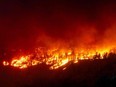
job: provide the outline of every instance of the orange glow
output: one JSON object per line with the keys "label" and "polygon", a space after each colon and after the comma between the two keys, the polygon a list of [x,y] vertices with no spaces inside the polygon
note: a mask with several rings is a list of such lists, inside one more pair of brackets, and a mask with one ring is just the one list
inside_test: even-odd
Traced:
{"label": "orange glow", "polygon": [[9,64],[9,62],[5,61],[3,61],[3,65],[6,66],[10,65]]}
{"label": "orange glow", "polygon": [[28,67],[37,65],[43,63],[50,66],[50,68],[48,69],[52,70],[57,69],[61,67],[65,67],[62,69],[64,70],[66,69],[66,65],[72,63],[78,63],[80,59],[81,60],[88,60],[103,59],[105,54],[107,53],[107,54],[111,52],[115,52],[113,50],[109,49],[101,49],[103,50],[99,49],[101,50],[98,49],[94,51],[95,50],[84,50],[80,51],[74,50],[62,49],[48,50],[44,52],[44,50],[37,48],[39,49],[36,49],[34,53],[24,56],[23,55],[19,57],[15,57],[10,61],[12,62],[9,62],[3,61],[3,65],[6,66],[11,65],[9,66],[20,68],[18,69],[23,69],[28,68]]}
{"label": "orange glow", "polygon": [[27,68],[28,67],[30,63],[29,58],[29,56],[23,56],[18,59],[16,59],[12,60],[11,65],[11,66],[18,67],[21,69],[23,68]]}

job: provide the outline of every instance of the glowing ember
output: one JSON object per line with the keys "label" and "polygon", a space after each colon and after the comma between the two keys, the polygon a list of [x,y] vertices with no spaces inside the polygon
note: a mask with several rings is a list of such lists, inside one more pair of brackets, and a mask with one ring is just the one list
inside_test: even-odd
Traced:
{"label": "glowing ember", "polygon": [[34,50],[36,51],[31,54],[25,56],[15,57],[13,58],[11,62],[3,61],[3,65],[6,66],[10,65],[11,66],[16,67],[20,69],[23,69],[28,68],[28,67],[37,65],[43,63],[47,65],[50,65],[50,70],[57,69],[61,67],[65,67],[62,69],[64,70],[66,69],[66,65],[72,63],[78,63],[79,60],[87,60],[102,59],[105,57],[103,56],[107,57],[107,53],[108,55],[111,51],[110,49],[100,50],[95,51],[89,50],[87,51],[86,49],[85,51],[83,50],[80,52],[79,52],[75,50],[58,50],[60,49],[52,50],[44,51],[44,50],[37,48],[39,49]]}

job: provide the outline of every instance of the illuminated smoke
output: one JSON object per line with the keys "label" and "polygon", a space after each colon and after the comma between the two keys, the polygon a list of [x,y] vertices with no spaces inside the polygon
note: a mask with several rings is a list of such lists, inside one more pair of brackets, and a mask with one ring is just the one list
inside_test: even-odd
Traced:
{"label": "illuminated smoke", "polygon": [[[63,3],[65,4],[61,4],[53,2],[47,5],[46,4],[42,2],[42,6],[41,4],[37,5],[28,3],[29,9],[22,5],[18,4],[17,3],[17,7],[13,4],[13,8],[8,4],[9,9],[5,10],[5,11],[9,10],[11,13],[8,15],[3,12],[2,11],[0,31],[1,50],[5,51],[18,50],[19,52],[14,53],[11,57],[7,59],[11,58],[11,61],[11,62],[4,61],[3,63],[5,66],[8,65],[20,68],[27,68],[28,66],[32,66],[44,63],[51,66],[50,69],[55,69],[65,65],[70,62],[77,63],[79,59],[80,60],[89,59],[93,59],[96,54],[98,55],[100,59],[103,59],[103,56],[111,51],[116,48],[116,33],[116,19],[115,15],[116,15],[115,11],[116,5],[112,3],[92,3],[84,4],[83,2],[75,3],[71,2],[73,3],[66,2],[69,4]],[[20,50],[25,50],[23,51],[19,51]],[[24,11],[21,10],[23,9]]]}

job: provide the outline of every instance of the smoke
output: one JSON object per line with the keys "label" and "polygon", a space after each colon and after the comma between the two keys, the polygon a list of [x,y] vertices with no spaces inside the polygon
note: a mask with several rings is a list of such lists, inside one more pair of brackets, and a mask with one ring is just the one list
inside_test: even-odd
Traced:
{"label": "smoke", "polygon": [[100,46],[100,47],[115,46],[116,42],[116,38],[115,34],[116,30],[115,31],[116,25],[116,16],[115,18],[116,13],[115,8],[116,10],[116,5],[112,2],[100,2],[98,1],[94,2],[92,1],[88,2],[85,0],[83,1],[73,2],[61,2],[63,3],[52,1],[48,2],[38,1],[20,1],[2,2],[0,10],[1,10],[1,14],[0,19],[1,17],[0,24],[0,43],[1,49],[30,49],[35,47],[39,47],[39,46],[51,48],[54,47],[58,48],[63,47],[69,48],[73,47],[82,48],[93,48]]}

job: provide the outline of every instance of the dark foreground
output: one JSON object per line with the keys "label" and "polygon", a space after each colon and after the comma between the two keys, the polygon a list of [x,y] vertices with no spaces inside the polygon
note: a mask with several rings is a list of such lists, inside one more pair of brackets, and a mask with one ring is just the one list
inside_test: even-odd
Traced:
{"label": "dark foreground", "polygon": [[55,70],[49,70],[48,67],[43,64],[39,66],[31,67],[27,69],[21,70],[11,67],[7,67],[0,65],[0,87],[116,87],[116,56],[115,54],[111,54],[108,59],[98,60],[91,61],[89,60],[79,61],[79,63],[75,64],[70,64],[72,65],[68,66],[66,70],[59,69]]}

